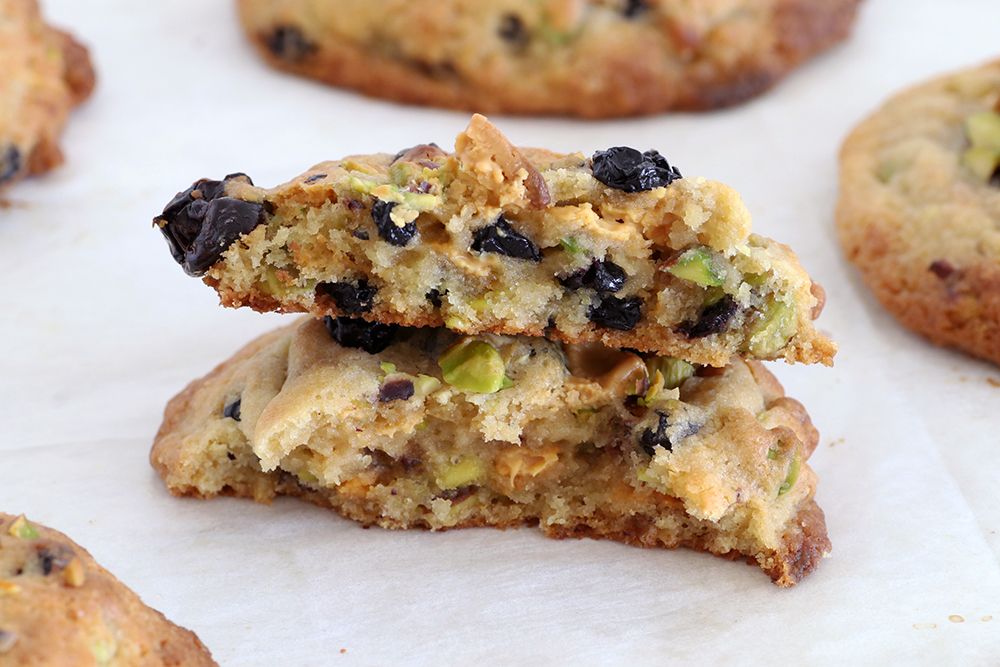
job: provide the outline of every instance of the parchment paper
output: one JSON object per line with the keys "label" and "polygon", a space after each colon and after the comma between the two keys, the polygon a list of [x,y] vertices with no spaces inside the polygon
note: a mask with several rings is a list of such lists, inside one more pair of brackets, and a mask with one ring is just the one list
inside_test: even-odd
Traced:
{"label": "parchment paper", "polygon": [[758,569],[692,552],[644,550],[594,541],[550,541],[532,530],[469,530],[438,534],[365,530],[328,512],[287,499],[265,507],[243,500],[183,501],[168,496],[146,459],[166,399],[283,317],[220,309],[211,290],[182,274],[149,221],[170,197],[198,177],[246,170],[259,184],[275,185],[320,160],[435,141],[448,146],[468,115],[394,106],[281,75],[262,66],[240,34],[230,0],[152,2],[47,0],[48,15],[90,44],[101,76],[95,97],[75,115],[64,140],[68,164],[47,177],[19,184],[0,214],[0,393],[0,507],[67,531],[152,605],[199,634],[222,665],[663,664],[691,665],[1000,664],[1000,387],[1000,369],[931,346],[897,326],[874,301],[841,256],[833,230],[837,147],[848,129],[891,91],[943,71],[985,60],[999,50],[1000,4],[994,1],[867,0],[854,39],[790,77],[770,95],[733,111],[602,123],[494,118],[516,143],[587,152],[619,143],[660,150],[687,175],[707,175],[737,187],[754,213],[756,230],[790,244],[829,293],[821,323],[842,345],[836,368],[773,366],[792,396],[804,401],[824,436],[812,462],[821,478],[817,499],[825,510],[835,551],[817,572],[794,590],[777,590]]}

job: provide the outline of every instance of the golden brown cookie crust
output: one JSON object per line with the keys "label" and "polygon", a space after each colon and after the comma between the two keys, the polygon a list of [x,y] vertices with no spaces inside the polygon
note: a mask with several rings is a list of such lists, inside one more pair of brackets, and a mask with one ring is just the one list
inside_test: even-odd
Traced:
{"label": "golden brown cookie crust", "polygon": [[0,97],[10,110],[0,119],[0,189],[24,177],[49,171],[62,163],[63,157],[58,141],[70,111],[89,96],[94,86],[95,76],[87,50],[69,34],[44,24],[36,0],[0,0],[0,32],[3,38],[0,48]]}
{"label": "golden brown cookie crust", "polygon": [[[315,355],[293,342],[289,349],[286,342],[298,327],[315,328],[315,324],[304,320],[252,342],[205,377],[195,381],[169,403],[149,457],[152,464],[174,495],[205,497],[232,495],[269,503],[277,495],[295,496],[331,509],[362,524],[393,528],[425,528],[437,530],[475,526],[510,527],[539,524],[539,515],[517,504],[494,504],[452,523],[441,524],[432,514],[399,515],[387,510],[386,498],[352,491],[350,479],[341,487],[319,487],[305,483],[282,466],[266,472],[248,441],[234,427],[232,420],[222,418],[220,404],[232,399],[232,386],[267,386],[270,398],[262,414],[269,414],[268,431],[276,415],[272,405],[287,406],[291,396],[301,395],[296,373],[274,359],[296,357],[295,366]],[[597,511],[584,518],[544,520],[539,528],[548,536],[607,538],[635,545],[667,548],[688,547],[758,564],[779,586],[792,586],[813,570],[831,550],[822,513],[813,501],[816,478],[805,462],[818,443],[818,434],[801,404],[785,396],[781,385],[759,362],[746,363],[760,397],[761,415],[741,421],[738,415],[727,416],[734,426],[729,436],[745,444],[748,453],[755,442],[766,451],[770,445],[760,443],[763,432],[800,444],[801,472],[786,505],[759,521],[776,523],[773,546],[764,547],[743,523],[751,518],[729,519],[728,509],[721,522],[694,516],[685,509],[690,499],[635,491],[619,482],[614,503],[603,505],[595,498]],[[717,393],[732,392],[738,386],[722,384],[703,385],[700,399],[692,395],[688,400],[710,402]],[[744,490],[757,486],[754,457],[748,457],[740,474],[748,477],[740,484]],[[244,415],[237,428],[260,434],[263,417],[248,416],[244,401]],[[696,463],[691,476],[702,486],[706,478]],[[664,530],[664,518],[685,529]],[[321,371],[328,382],[339,382],[334,375]]]}
{"label": "golden brown cookie crust", "polygon": [[148,667],[207,667],[216,665],[209,652],[193,633],[170,622],[159,612],[145,605],[136,595],[96,562],[88,552],[61,533],[19,517],[0,513],[0,664],[61,667],[71,665],[124,665]]}
{"label": "golden brown cookie crust", "polygon": [[[542,3],[512,1],[470,9],[463,0],[424,2],[397,1],[341,3],[333,10],[316,0],[239,0],[243,26],[264,58],[277,68],[371,95],[413,104],[431,105],[489,113],[577,116],[595,118],[642,115],[671,110],[707,110],[740,103],[768,89],[800,63],[847,37],[861,0],[705,0],[687,8],[662,0],[647,0],[635,18],[624,18],[626,3],[603,0],[548,0]],[[497,27],[506,16],[523,16],[534,42],[513,47],[496,36]],[[283,52],[274,50],[276,29],[295,28],[304,39]]]}
{"label": "golden brown cookie crust", "polygon": [[1000,187],[976,179],[960,161],[966,142],[962,125],[969,114],[993,107],[1000,96],[1000,60],[972,69],[942,77],[897,94],[857,127],[845,141],[840,158],[840,198],[837,210],[837,225],[844,250],[881,303],[904,325],[940,345],[952,347],[1000,364]]}

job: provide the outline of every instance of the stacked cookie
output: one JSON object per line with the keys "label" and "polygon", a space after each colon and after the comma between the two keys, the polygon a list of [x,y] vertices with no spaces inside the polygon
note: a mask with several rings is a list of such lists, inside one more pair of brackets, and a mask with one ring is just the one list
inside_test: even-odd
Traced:
{"label": "stacked cookie", "polygon": [[475,116],[450,153],[428,144],[389,155],[356,156],[321,164],[274,190],[258,188],[242,173],[217,181],[200,180],[174,198],[155,221],[179,264],[217,290],[225,305],[310,315],[253,342],[171,401],[150,458],[173,493],[206,497],[228,492],[266,502],[278,494],[298,495],[363,523],[391,528],[538,525],[546,535],[603,537],[646,546],[687,546],[757,563],[780,585],[794,585],[830,550],[822,514],[813,500],[816,478],[806,462],[818,439],[807,415],[759,362],[768,359],[830,364],[836,347],[813,327],[823,298],[788,247],[750,233],[750,216],[736,193],[718,182],[685,177],[658,152],[616,147],[587,156],[516,148],[482,116]]}

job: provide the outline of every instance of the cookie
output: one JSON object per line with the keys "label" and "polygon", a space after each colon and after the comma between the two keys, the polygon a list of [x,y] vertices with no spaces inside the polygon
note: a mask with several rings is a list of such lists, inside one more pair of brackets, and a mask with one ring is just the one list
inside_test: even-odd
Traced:
{"label": "cookie", "polygon": [[243,26],[263,57],[275,67],[371,95],[409,103],[442,106],[486,113],[551,114],[598,118],[637,115],[673,110],[706,110],[740,103],[769,88],[794,67],[848,36],[860,0],[702,0],[696,3],[665,0],[505,0],[501,2],[469,2],[465,0],[239,0]]}
{"label": "cookie", "polygon": [[62,163],[63,157],[58,145],[58,140],[71,110],[89,96],[94,84],[94,73],[86,50],[68,34],[44,24],[36,0],[0,0],[0,191],[22,177],[47,171]]}
{"label": "cookie", "polygon": [[836,215],[840,238],[845,251],[877,298],[901,323],[940,345],[952,347],[1000,364],[1000,60],[979,67],[945,76],[898,94],[858,126],[845,141],[840,158],[840,198]]}
{"label": "cookie", "polygon": [[437,530],[474,526],[508,527],[537,524],[547,536],[606,538],[643,546],[688,547],[758,564],[779,586],[793,585],[813,569],[830,548],[822,513],[813,500],[816,476],[806,463],[819,438],[805,411],[759,363],[735,360],[723,370],[591,345],[565,345],[538,338],[487,335],[467,337],[442,329],[389,328],[361,320],[305,318],[256,340],[170,401],[151,453],[151,462],[173,494],[203,497],[234,495],[267,502],[277,495],[299,496],[366,525]]}
{"label": "cookie", "polygon": [[750,233],[750,215],[737,193],[723,184],[699,178],[685,178],[657,152],[617,147],[586,156],[513,147],[483,116],[475,116],[456,142],[454,154],[426,144],[391,155],[356,156],[320,164],[286,184],[270,189],[258,188],[242,173],[221,181],[200,180],[172,200],[154,222],[166,238],[173,256],[190,274],[203,276],[227,306],[249,306],[257,310],[358,317],[387,324],[442,327],[465,333],[547,336],[569,342],[599,342],[614,348],[626,347],[722,367],[737,353],[760,359],[831,363],[836,346],[812,325],[822,306],[822,295],[788,247]]}
{"label": "cookie", "polygon": [[173,624],[157,611],[145,605],[138,596],[97,563],[88,552],[61,533],[19,517],[0,513],[0,664],[62,667],[70,665],[97,665],[143,667],[195,667],[216,665],[209,652],[192,632]]}

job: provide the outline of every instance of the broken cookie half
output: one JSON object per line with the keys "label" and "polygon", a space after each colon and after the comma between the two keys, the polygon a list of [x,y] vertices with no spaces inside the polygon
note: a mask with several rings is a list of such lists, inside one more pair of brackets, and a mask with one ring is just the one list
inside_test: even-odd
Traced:
{"label": "broken cookie half", "polygon": [[150,460],[174,494],[197,496],[236,495],[266,502],[278,495],[299,496],[367,525],[438,530],[459,527],[537,525],[547,536],[607,538],[642,546],[692,548],[757,564],[780,586],[791,586],[810,572],[830,549],[823,516],[813,499],[817,478],[806,463],[818,438],[802,405],[784,396],[781,386],[758,362],[735,359],[721,369],[651,354],[613,350],[597,344],[564,344],[540,338],[486,334],[470,336],[438,328],[414,328],[329,317],[321,320],[305,318],[254,341],[207,376],[194,382],[169,403]]}
{"label": "broken cookie half", "polygon": [[220,181],[200,180],[173,198],[155,220],[178,263],[216,289],[225,306],[248,306],[261,311],[303,312],[414,327],[444,327],[460,333],[542,336],[568,343],[597,342],[724,368],[733,356],[830,364],[837,348],[812,323],[823,306],[823,295],[787,246],[750,233],[750,215],[737,193],[723,184],[699,178],[686,178],[658,152],[616,146],[587,156],[516,148],[492,125],[478,114],[458,137],[452,154],[427,144],[392,154],[356,156],[319,164],[288,183],[269,189],[255,186],[245,174],[233,174]]}

